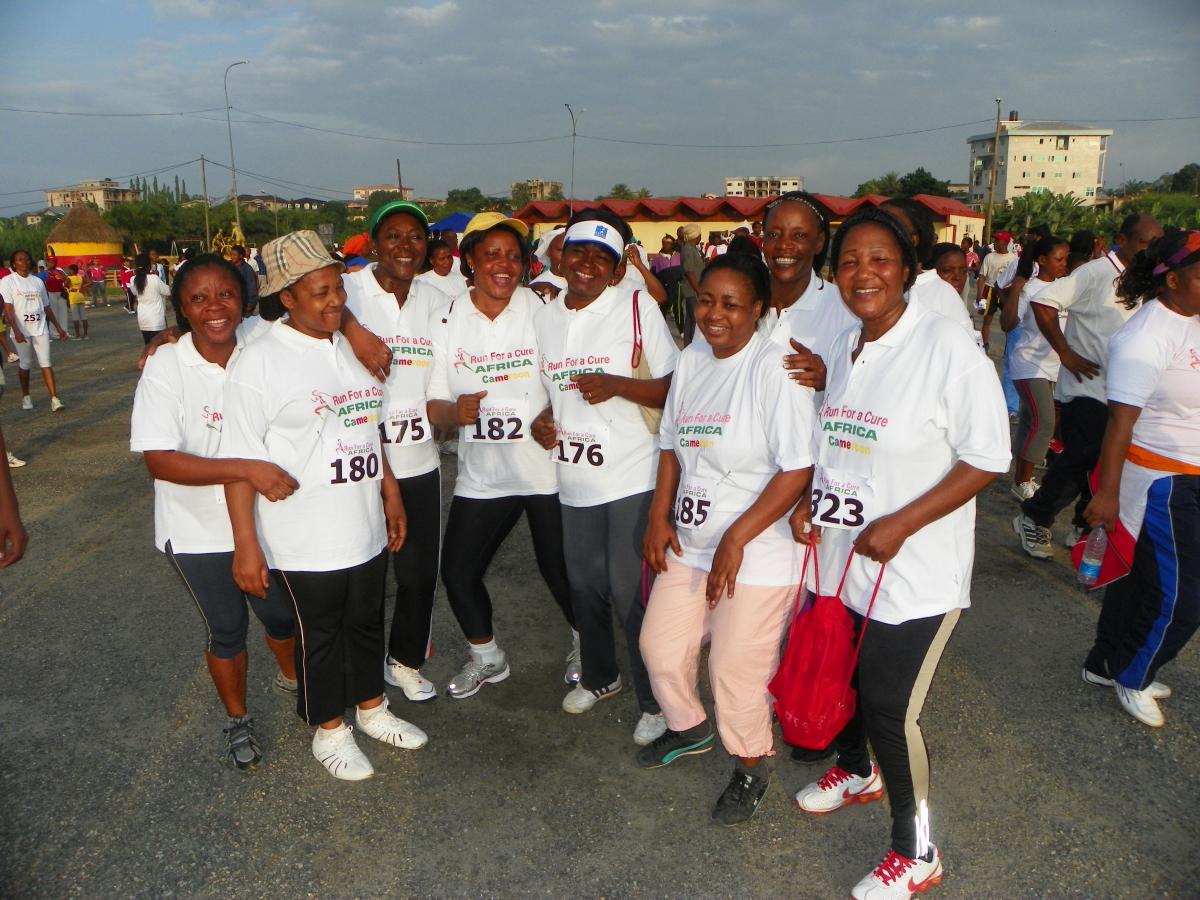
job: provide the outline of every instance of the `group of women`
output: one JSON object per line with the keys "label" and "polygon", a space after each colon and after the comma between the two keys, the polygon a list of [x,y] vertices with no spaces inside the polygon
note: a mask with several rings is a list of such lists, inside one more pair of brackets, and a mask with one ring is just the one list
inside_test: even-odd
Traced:
{"label": "group of women", "polygon": [[[695,343],[679,352],[652,297],[626,285],[630,228],[607,211],[581,210],[555,238],[554,288],[545,298],[524,286],[530,259],[527,226],[497,213],[480,213],[467,225],[459,252],[467,290],[448,298],[415,278],[426,257],[428,220],[418,206],[399,200],[380,207],[370,222],[372,265],[346,276],[310,232],[290,234],[264,247],[265,295],[277,295],[287,317],[268,325],[242,323],[237,270],[215,257],[199,257],[175,280],[170,299],[190,334],[148,362],[135,404],[133,443],[156,477],[156,532],[205,619],[209,668],[227,712],[228,756],[241,768],[262,756],[245,701],[247,604],[262,619],[279,665],[278,687],[295,692],[299,714],[314,728],[313,754],[336,778],[367,778],[373,770],[343,716],[354,705],[357,730],[395,747],[420,748],[426,735],[389,711],[384,680],[418,703],[438,693],[425,675],[438,566],[469,655],[446,689],[458,701],[505,680],[522,663],[503,650],[486,578],[491,559],[525,513],[539,571],[565,622],[565,712],[583,714],[622,691],[613,615],[624,632],[638,709],[636,764],[650,770],[712,749],[717,734],[736,764],[711,818],[729,826],[751,818],[769,785],[773,738],[768,683],[797,600],[834,582],[863,637],[855,679],[859,702],[826,774],[796,794],[800,810],[820,814],[889,794],[893,826],[888,852],[854,889],[855,897],[907,896],[941,880],[941,858],[929,835],[929,767],[918,719],[941,654],[970,596],[976,494],[1010,465],[1008,422],[996,372],[973,338],[919,289],[918,225],[900,211],[867,209],[844,222],[833,237],[816,201],[799,191],[773,201],[765,214],[762,255],[728,252],[706,266],[698,282]],[[459,433],[458,474],[443,533],[435,428]],[[698,693],[698,666],[707,642],[716,731]],[[398,583],[390,637],[384,635],[384,592],[389,558]],[[828,252],[836,284],[818,275]]]}

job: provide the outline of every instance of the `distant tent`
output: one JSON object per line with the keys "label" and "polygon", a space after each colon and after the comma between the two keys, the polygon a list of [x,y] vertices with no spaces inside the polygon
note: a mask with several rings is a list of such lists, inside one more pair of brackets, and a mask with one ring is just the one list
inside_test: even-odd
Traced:
{"label": "distant tent", "polygon": [[90,206],[84,205],[72,208],[52,230],[46,239],[46,256],[55,258],[61,267],[74,263],[84,265],[94,258],[103,266],[116,266],[121,263],[123,246],[121,236],[100,217],[99,213]]}
{"label": "distant tent", "polygon": [[465,212],[457,212],[446,216],[440,220],[431,225],[431,230],[435,232],[440,232],[453,231],[460,234],[465,228],[468,222],[473,218],[474,214]]}

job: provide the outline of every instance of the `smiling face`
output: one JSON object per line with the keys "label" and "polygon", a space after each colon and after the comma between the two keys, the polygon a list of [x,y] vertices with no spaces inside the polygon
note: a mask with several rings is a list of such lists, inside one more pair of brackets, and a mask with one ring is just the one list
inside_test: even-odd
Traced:
{"label": "smiling face", "polygon": [[425,261],[427,242],[425,226],[414,216],[405,212],[398,212],[387,217],[379,223],[372,239],[371,246],[378,263],[377,269],[390,279],[402,282],[411,282]]}
{"label": "smiling face", "polygon": [[782,284],[794,283],[810,276],[814,257],[824,249],[825,239],[818,216],[807,204],[795,201],[781,203],[770,212],[764,225],[763,244],[762,250],[773,281]]}
{"label": "smiling face", "polygon": [[893,316],[897,318],[903,310],[905,285],[909,272],[895,235],[884,226],[873,223],[865,223],[856,227],[844,238],[837,263],[836,281],[845,303],[858,318],[866,322]]}
{"label": "smiling face", "polygon": [[236,329],[242,318],[241,284],[225,269],[215,266],[202,266],[188,271],[180,296],[180,312],[189,324],[195,346],[202,356],[208,356],[207,349],[231,348],[236,342]]}
{"label": "smiling face", "polygon": [[962,251],[945,252],[938,260],[936,266],[936,271],[939,276],[961,294],[965,287],[967,279],[967,273],[966,258]]}
{"label": "smiling face", "polygon": [[741,273],[728,269],[716,269],[702,276],[695,312],[696,323],[717,358],[726,358],[738,352],[749,342],[754,333],[765,300],[755,297],[751,281]]}
{"label": "smiling face", "polygon": [[288,323],[298,331],[311,337],[328,340],[339,327],[346,295],[339,267],[334,264],[308,273],[295,283],[280,292],[280,301],[289,314]]}
{"label": "smiling face", "polygon": [[476,291],[491,299],[502,301],[508,301],[519,285],[523,269],[523,261],[520,243],[516,234],[508,227],[497,227],[484,235],[481,240],[470,249],[467,260],[473,272],[473,285]]}
{"label": "smiling face", "polygon": [[573,299],[587,303],[596,299],[608,287],[617,283],[624,272],[624,265],[618,266],[611,250],[604,246],[588,242],[576,242],[563,247],[562,263],[569,293]]}

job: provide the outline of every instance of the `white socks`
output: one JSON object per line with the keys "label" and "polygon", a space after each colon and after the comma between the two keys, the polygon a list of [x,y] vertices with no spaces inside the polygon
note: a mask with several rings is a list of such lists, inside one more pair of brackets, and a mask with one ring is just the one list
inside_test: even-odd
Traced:
{"label": "white socks", "polygon": [[473,658],[484,664],[499,663],[502,657],[501,651],[494,638],[483,644],[470,644],[470,651]]}

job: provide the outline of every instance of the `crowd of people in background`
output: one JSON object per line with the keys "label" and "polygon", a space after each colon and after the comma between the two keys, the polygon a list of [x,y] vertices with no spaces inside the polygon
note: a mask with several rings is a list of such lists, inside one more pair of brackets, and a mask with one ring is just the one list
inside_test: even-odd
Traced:
{"label": "crowd of people in background", "polygon": [[[722,826],[750,820],[772,782],[776,742],[769,688],[790,623],[819,595],[840,598],[858,637],[855,711],[828,747],[791,748],[794,761],[828,767],[795,795],[799,811],[816,815],[888,797],[892,823],[884,857],[852,890],[853,897],[908,897],[941,881],[943,860],[930,828],[931,772],[919,718],[940,659],[970,600],[977,496],[1011,468],[1019,545],[1034,559],[1051,559],[1055,517],[1075,504],[1066,541],[1082,570],[1095,546],[1104,596],[1094,648],[1079,648],[1084,682],[1113,690],[1119,708],[1151,728],[1166,724],[1160,704],[1172,691],[1156,678],[1200,624],[1200,232],[1164,231],[1149,214],[1130,215],[1115,236],[1053,235],[1047,227],[941,244],[923,207],[898,199],[855,213],[834,229],[814,196],[793,191],[768,203],[762,220],[723,234],[687,222],[647,254],[615,213],[587,207],[534,240],[526,223],[492,211],[474,215],[462,234],[433,235],[421,207],[395,200],[375,211],[365,232],[330,252],[313,232],[291,232],[249,255],[184,254],[171,274],[152,250],[126,261],[116,279],[147,346],[132,417],[131,450],[142,453],[155,485],[155,539],[202,614],[205,660],[223,708],[225,757],[240,770],[264,759],[246,697],[248,612],[260,618],[276,668],[273,684],[313,729],[312,755],[335,779],[362,780],[375,772],[354,734],[415,751],[430,737],[390,709],[386,684],[417,705],[440,693],[426,674],[439,576],[464,639],[465,660],[444,694],[464,702],[529,663],[506,652],[487,585],[491,560],[523,516],[532,535],[537,569],[562,621],[563,711],[579,716],[622,694],[626,667],[637,705],[632,763],[653,770],[724,745],[734,767],[710,814]],[[7,327],[0,344],[19,369],[23,408],[30,409],[29,370],[37,362],[54,411],[60,409],[48,333],[88,340],[87,309],[111,304],[102,267],[35,263],[20,250],[0,282]],[[7,471],[0,478],[0,567],[18,559],[25,545]],[[453,496],[443,530],[441,439],[458,437]],[[715,707],[707,711],[697,681],[704,646]],[[1005,340],[999,371],[989,356],[997,313]],[[383,627],[389,568],[396,585],[389,633]],[[686,313],[677,335],[662,311],[675,301]],[[622,630],[629,659],[617,656],[616,627]]]}

